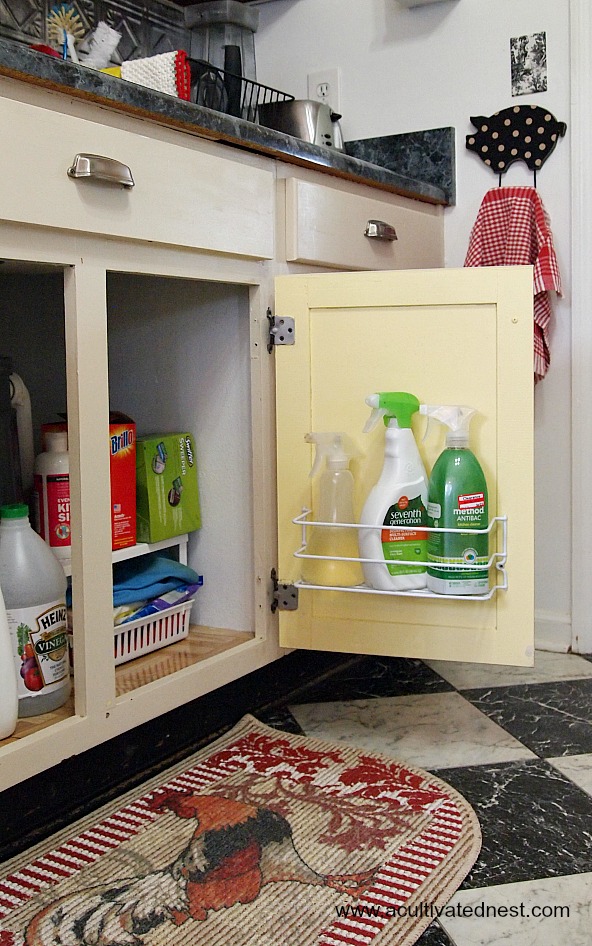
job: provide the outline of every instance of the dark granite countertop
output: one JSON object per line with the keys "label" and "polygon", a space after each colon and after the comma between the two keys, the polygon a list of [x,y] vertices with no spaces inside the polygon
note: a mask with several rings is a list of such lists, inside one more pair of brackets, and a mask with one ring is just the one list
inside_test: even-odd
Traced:
{"label": "dark granite countertop", "polygon": [[434,204],[448,205],[452,202],[447,190],[426,181],[419,181],[336,150],[315,145],[247,121],[227,115],[73,63],[35,51],[24,45],[0,38],[0,74],[50,90],[60,92],[188,133],[259,153],[289,163],[316,170],[337,177]]}

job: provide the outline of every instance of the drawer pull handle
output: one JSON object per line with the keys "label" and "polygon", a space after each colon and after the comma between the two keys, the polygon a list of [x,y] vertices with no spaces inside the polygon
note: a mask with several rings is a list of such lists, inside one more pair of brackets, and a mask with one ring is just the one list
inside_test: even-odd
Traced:
{"label": "drawer pull handle", "polygon": [[130,168],[121,162],[104,156],[82,153],[75,156],[72,166],[67,171],[69,177],[77,179],[94,179],[122,185],[123,187],[130,188],[134,187],[134,182]]}
{"label": "drawer pull handle", "polygon": [[364,234],[367,237],[387,241],[396,241],[398,238],[395,228],[386,222],[378,220],[368,220]]}

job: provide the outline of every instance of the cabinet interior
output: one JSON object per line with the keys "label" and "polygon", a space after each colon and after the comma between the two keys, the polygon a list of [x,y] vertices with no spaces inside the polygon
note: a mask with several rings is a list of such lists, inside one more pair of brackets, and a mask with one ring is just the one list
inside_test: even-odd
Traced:
{"label": "cabinet interior", "polygon": [[[109,271],[106,275],[108,372],[108,408],[126,413],[136,422],[137,436],[178,431],[192,432],[196,447],[202,528],[188,536],[187,561],[205,579],[192,608],[190,638],[116,668],[115,694],[119,696],[253,639],[255,612],[253,575],[255,571],[251,399],[249,289],[244,285]],[[40,425],[58,420],[67,403],[64,280],[65,267],[7,260],[0,268],[0,317],[3,327],[1,354],[10,355],[30,394],[36,454],[41,451]],[[74,713],[72,700],[61,712],[20,722],[13,740]]]}
{"label": "cabinet interior", "polygon": [[109,272],[107,280],[109,393],[110,409],[123,411],[135,420],[138,436],[177,431],[192,432],[196,445],[202,528],[189,536],[188,564],[205,578],[192,611],[192,623],[241,631],[252,630],[254,620],[253,585],[253,494],[248,289],[218,283]]}

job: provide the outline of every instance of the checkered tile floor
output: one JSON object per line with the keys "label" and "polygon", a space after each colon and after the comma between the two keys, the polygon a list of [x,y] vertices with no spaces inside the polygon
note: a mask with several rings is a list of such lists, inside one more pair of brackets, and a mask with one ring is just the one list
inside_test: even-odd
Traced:
{"label": "checkered tile floor", "polygon": [[295,702],[273,712],[257,714],[261,720],[275,727],[380,751],[432,771],[462,793],[476,811],[483,832],[483,847],[477,862],[450,903],[455,913],[434,921],[418,941],[419,946],[588,946],[592,939],[592,657],[538,652],[533,670],[468,664],[368,657],[320,683],[310,685]]}

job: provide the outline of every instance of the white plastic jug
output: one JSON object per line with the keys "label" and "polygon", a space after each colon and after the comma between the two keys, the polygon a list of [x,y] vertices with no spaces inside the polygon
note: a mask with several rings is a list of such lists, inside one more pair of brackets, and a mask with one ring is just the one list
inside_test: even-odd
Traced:
{"label": "white plastic jug", "polygon": [[3,595],[0,588],[0,740],[9,737],[15,731],[18,715],[17,677],[15,669],[12,645]]}

